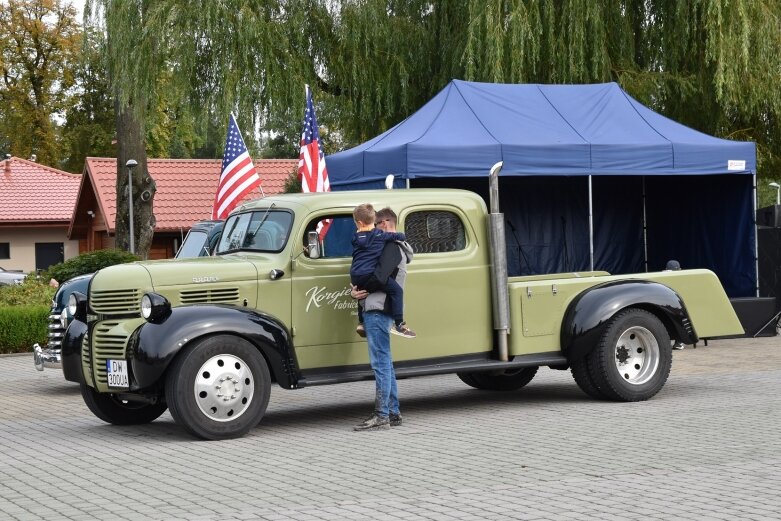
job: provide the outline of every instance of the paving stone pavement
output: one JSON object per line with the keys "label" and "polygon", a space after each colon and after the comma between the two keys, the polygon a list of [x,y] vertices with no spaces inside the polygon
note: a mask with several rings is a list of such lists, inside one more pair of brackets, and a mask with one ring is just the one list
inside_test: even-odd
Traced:
{"label": "paving stone pavement", "polygon": [[779,520],[781,511],[781,336],[764,339],[720,341],[675,353],[672,374],[664,390],[649,402],[623,404],[594,401],[580,392],[568,372],[543,369],[526,389],[510,393],[476,391],[450,375],[404,380],[399,383],[405,425],[385,432],[353,433],[351,427],[370,412],[374,402],[372,381],[291,391],[275,388],[263,422],[243,439],[213,442],[193,440],[173,423],[169,414],[146,426],[112,427],[93,417],[82,402],[77,386],[64,380],[58,370],[34,371],[31,355],[0,357],[0,519],[31,520],[376,520],[643,520]]}

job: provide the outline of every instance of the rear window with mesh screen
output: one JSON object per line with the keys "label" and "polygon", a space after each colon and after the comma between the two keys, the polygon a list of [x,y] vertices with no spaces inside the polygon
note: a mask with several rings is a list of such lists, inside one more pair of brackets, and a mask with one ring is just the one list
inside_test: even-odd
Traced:
{"label": "rear window with mesh screen", "polygon": [[405,221],[405,231],[407,242],[412,246],[414,253],[428,253],[449,252],[463,250],[466,245],[464,225],[456,214],[446,211],[420,211],[410,214]]}

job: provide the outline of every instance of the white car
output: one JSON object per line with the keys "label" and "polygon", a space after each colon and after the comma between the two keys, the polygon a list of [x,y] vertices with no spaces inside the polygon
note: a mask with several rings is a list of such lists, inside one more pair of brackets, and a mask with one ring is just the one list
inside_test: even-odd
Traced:
{"label": "white car", "polygon": [[21,284],[25,278],[26,274],[19,272],[15,272],[6,270],[0,266],[0,285],[8,285]]}

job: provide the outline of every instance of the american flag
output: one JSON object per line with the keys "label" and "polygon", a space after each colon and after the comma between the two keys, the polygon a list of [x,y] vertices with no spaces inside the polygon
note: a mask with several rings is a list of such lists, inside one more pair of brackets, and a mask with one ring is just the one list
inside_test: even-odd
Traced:
{"label": "american flag", "polygon": [[[305,88],[306,96],[306,106],[301,143],[298,174],[302,185],[302,192],[330,192],[330,187],[324,153],[322,147],[310,88],[307,84]],[[321,239],[325,238],[331,220],[326,220],[317,225]]]}
{"label": "american flag", "polygon": [[233,115],[231,113],[228,129],[221,174],[212,212],[212,219],[224,219],[239,202],[256,187],[260,185],[261,180],[250,157]]}
{"label": "american flag", "polygon": [[299,165],[299,176],[302,181],[302,192],[324,192],[331,191],[325,162],[325,158],[320,139],[317,121],[310,88],[307,84],[305,89],[306,95],[306,105],[301,142]]}

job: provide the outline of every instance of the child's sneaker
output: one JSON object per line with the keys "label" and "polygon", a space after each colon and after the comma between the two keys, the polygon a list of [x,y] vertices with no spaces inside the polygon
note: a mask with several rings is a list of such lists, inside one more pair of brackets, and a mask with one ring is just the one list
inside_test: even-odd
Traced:
{"label": "child's sneaker", "polygon": [[363,324],[358,324],[357,329],[356,327],[356,332],[360,337],[365,338],[366,338],[366,333],[365,328]]}
{"label": "child's sneaker", "polygon": [[391,333],[397,335],[407,338],[416,338],[416,333],[407,327],[406,322],[401,322],[403,323],[397,325],[393,325],[390,330]]}

